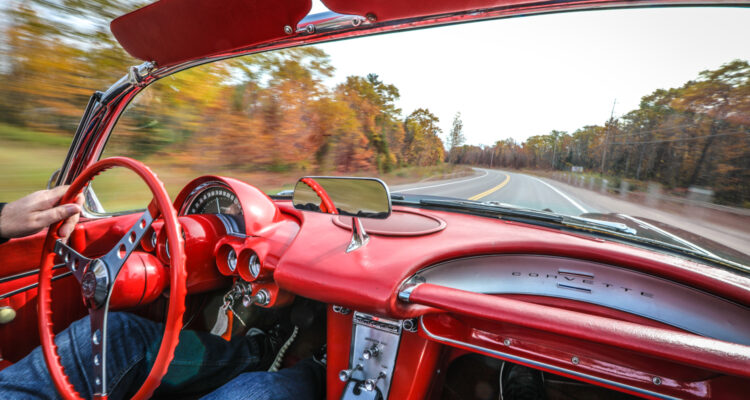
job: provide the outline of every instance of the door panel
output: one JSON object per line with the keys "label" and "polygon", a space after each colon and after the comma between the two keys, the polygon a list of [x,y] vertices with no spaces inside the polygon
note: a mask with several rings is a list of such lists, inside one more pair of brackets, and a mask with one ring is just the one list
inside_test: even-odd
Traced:
{"label": "door panel", "polygon": [[[15,363],[39,344],[37,321],[37,295],[38,273],[42,247],[46,234],[46,229],[39,233],[25,238],[14,239],[0,246],[0,307],[12,307],[17,315],[12,321],[0,325],[0,358]],[[81,299],[79,283],[71,276],[66,274],[67,269],[61,266],[55,272],[55,277],[60,277],[53,282],[52,298],[55,303],[53,321],[56,332],[65,328],[73,321],[87,314]],[[7,362],[2,362],[0,368],[7,366]]]}

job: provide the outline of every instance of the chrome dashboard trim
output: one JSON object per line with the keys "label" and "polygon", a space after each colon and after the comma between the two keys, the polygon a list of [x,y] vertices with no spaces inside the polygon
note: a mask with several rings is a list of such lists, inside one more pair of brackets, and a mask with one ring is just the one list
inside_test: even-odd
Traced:
{"label": "chrome dashboard trim", "polygon": [[[29,290],[34,289],[38,286],[38,282],[36,282],[21,288],[7,292],[3,294],[0,294],[0,300],[2,300],[24,292]],[[71,271],[68,271],[52,277],[50,281],[54,281],[71,275],[74,273]]]}
{"label": "chrome dashboard trim", "polygon": [[191,207],[198,196],[210,188],[214,187],[218,187],[231,190],[229,186],[220,181],[216,180],[212,180],[200,184],[195,187],[188,195],[183,203],[180,207],[178,211],[178,215],[187,215],[186,213]]}
{"label": "chrome dashboard trim", "polygon": [[419,286],[421,284],[419,283],[415,284],[409,283],[407,283],[403,285],[401,290],[399,290],[398,295],[398,299],[405,302],[409,302],[411,294],[415,288]]}
{"label": "chrome dashboard trim", "polygon": [[504,254],[468,257],[446,261],[424,268],[405,281],[398,294],[400,300],[408,301],[414,284],[424,282],[476,293],[530,295],[579,301],[629,313],[657,321],[703,336],[735,343],[750,345],[750,308],[695,288],[656,276],[625,268],[591,261],[556,256]]}
{"label": "chrome dashboard trim", "polygon": [[655,392],[591,375],[584,373],[540,362],[506,353],[480,346],[440,336],[429,331],[425,326],[423,321],[423,317],[419,317],[421,330],[431,339],[438,342],[464,347],[502,358],[502,359],[513,362],[519,362],[537,368],[543,368],[547,370],[557,372],[574,376],[607,385],[624,389],[644,395],[662,399],[678,400],[679,398],[661,394]]}
{"label": "chrome dashboard trim", "polygon": [[308,15],[298,23],[295,33],[300,34],[308,34],[334,32],[352,28],[356,28],[369,21],[364,17],[356,15],[341,14],[330,11]]}
{"label": "chrome dashboard trim", "polygon": [[[4,283],[30,276],[37,274],[41,271],[37,268],[12,275],[0,278],[0,283]],[[57,264],[52,267],[53,271],[57,269],[65,267],[65,263],[60,263],[62,264]]]}

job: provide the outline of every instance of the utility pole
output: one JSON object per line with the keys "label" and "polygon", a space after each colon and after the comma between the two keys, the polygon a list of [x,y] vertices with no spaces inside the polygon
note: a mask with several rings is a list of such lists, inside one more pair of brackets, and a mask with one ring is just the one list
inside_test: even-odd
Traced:
{"label": "utility pole", "polygon": [[614,109],[615,109],[617,99],[615,98],[611,112],[609,123],[605,136],[604,145],[600,170],[600,174],[604,175],[605,169],[604,171],[607,151],[610,133],[613,120]]}
{"label": "utility pole", "polygon": [[494,155],[495,149],[494,145],[492,148],[490,164],[490,169],[492,168]]}

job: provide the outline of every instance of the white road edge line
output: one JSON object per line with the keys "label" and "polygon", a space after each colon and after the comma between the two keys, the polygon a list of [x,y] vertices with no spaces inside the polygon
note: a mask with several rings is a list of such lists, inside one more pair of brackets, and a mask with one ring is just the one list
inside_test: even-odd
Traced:
{"label": "white road edge line", "polygon": [[469,179],[462,180],[450,182],[441,184],[426,186],[419,187],[400,190],[395,188],[393,191],[395,193],[405,192],[415,190],[444,186],[459,183],[463,183],[477,179],[482,178],[488,175],[488,171],[480,169],[485,174],[477,177],[473,177]]}
{"label": "white road edge line", "polygon": [[577,202],[561,191],[541,179],[534,177],[532,177],[547,186],[571,203],[571,204],[577,208],[583,213],[587,213],[588,211],[587,209],[582,206]]}

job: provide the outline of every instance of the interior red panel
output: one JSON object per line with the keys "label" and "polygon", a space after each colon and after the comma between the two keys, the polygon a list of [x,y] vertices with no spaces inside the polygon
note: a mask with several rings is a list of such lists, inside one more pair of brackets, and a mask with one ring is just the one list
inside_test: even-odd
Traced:
{"label": "interior red panel", "polygon": [[529,303],[502,297],[469,292],[451,288],[429,284],[422,284],[415,288],[409,301],[435,307],[458,314],[500,322],[507,322],[533,329],[554,333],[595,343],[601,343],[690,365],[695,365],[712,370],[744,377],[750,377],[750,347],[661,328],[643,326],[639,324]]}
{"label": "interior red panel", "polygon": [[[33,288],[4,300],[0,300],[0,306],[7,305],[15,309],[17,314],[14,320],[6,324],[0,325],[0,353],[4,359],[15,362],[26,355],[39,344],[39,332],[37,326],[37,289]],[[75,278],[69,276],[55,281],[52,285],[52,300],[57,302],[58,308],[52,318],[55,331],[59,332],[72,322],[86,315],[86,310],[80,295],[80,287]],[[34,284],[39,280],[36,274],[25,280],[21,285]],[[0,293],[6,293],[3,288]]]}
{"label": "interior red panel", "polygon": [[327,399],[332,400],[339,399],[344,388],[344,383],[338,378],[338,372],[349,367],[350,348],[349,344],[352,336],[352,312],[345,314],[334,311],[332,306],[328,306],[327,311],[327,354],[326,387]]}
{"label": "interior red panel", "polygon": [[415,333],[409,332],[403,332],[399,349],[399,355],[393,377],[392,390],[389,395],[391,399],[423,399],[429,392],[442,351],[442,347],[439,343],[427,339]]}
{"label": "interior red panel", "polygon": [[35,269],[39,268],[42,246],[47,230],[45,229],[34,235],[21,239],[14,239],[0,246],[0,260],[2,260],[2,269],[0,269],[0,278],[8,277]]}
{"label": "interior red panel", "polygon": [[[469,215],[435,211],[423,211],[446,221],[448,227],[436,233],[408,238],[372,235],[367,246],[350,253],[345,252],[352,232],[340,228],[332,229],[334,215],[307,212],[301,213],[288,203],[278,203],[281,209],[289,213],[299,212],[302,227],[274,270],[274,279],[284,289],[302,296],[333,304],[342,304],[361,311],[403,318],[416,316],[424,312],[424,307],[406,306],[397,300],[396,294],[403,281],[420,269],[438,262],[461,257],[486,254],[542,254],[575,258],[619,266],[674,280],[727,298],[742,304],[750,304],[750,278],[727,270],[702,264],[679,257],[588,236],[566,233],[551,229],[519,223]],[[394,210],[409,209],[394,206]]]}
{"label": "interior red panel", "polygon": [[239,0],[161,0],[115,19],[111,24],[111,30],[122,47],[133,57],[146,61],[154,61],[161,67],[254,45],[287,36],[283,27],[290,26],[296,29],[296,25],[311,10],[311,0],[259,0],[255,1]]}
{"label": "interior red panel", "polygon": [[[522,327],[510,324],[499,324],[480,319],[442,314],[433,314],[423,317],[424,329],[420,334],[452,347],[480,353],[533,368],[648,398],[655,398],[641,391],[655,391],[677,398],[692,399],[714,398],[729,399],[740,399],[750,388],[750,381],[741,377],[720,375],[691,366],[673,363],[659,359],[636,354],[621,348],[568,339],[556,334]],[[607,382],[612,380],[631,386],[631,390],[610,386]],[[655,376],[661,377],[658,388],[652,383]],[[728,384],[735,390],[726,390]],[[721,392],[722,396],[717,396],[715,392]],[[576,363],[570,361],[575,357]],[[530,362],[522,360],[535,360]]]}

